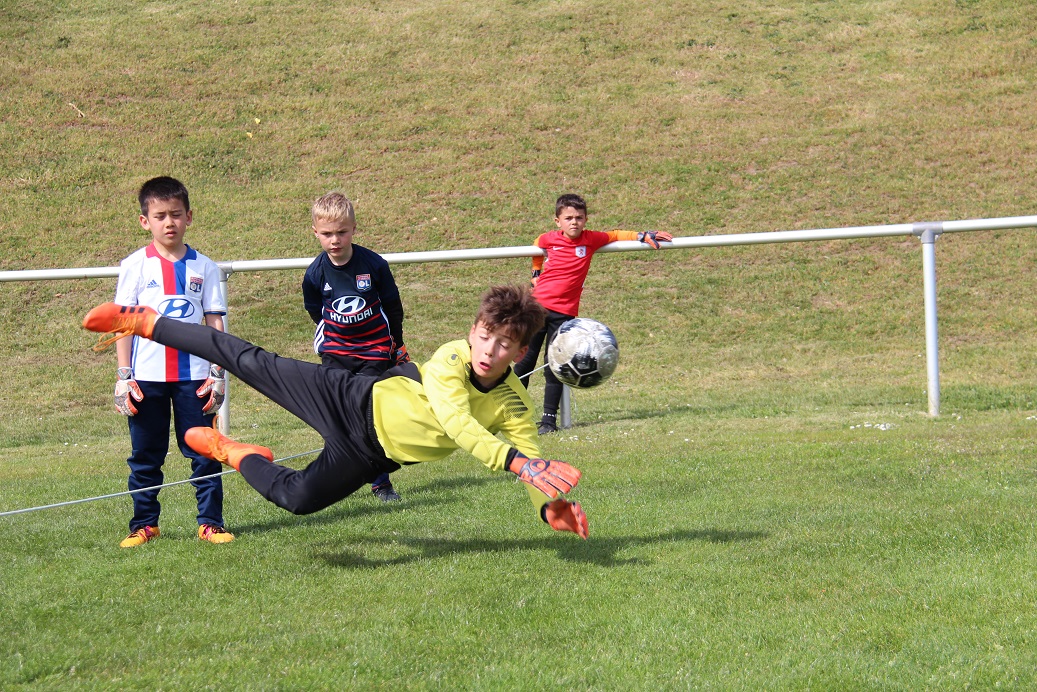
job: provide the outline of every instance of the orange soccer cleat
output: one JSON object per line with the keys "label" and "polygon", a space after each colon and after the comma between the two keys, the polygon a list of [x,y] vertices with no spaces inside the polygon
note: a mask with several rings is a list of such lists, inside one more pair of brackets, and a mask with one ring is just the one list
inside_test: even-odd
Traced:
{"label": "orange soccer cleat", "polygon": [[220,462],[238,470],[241,461],[244,457],[254,454],[261,456],[272,462],[274,458],[272,451],[268,448],[262,446],[238,442],[233,440],[211,427],[194,427],[187,430],[184,438],[189,447],[203,456]]}
{"label": "orange soccer cleat", "polygon": [[83,328],[103,334],[94,348],[95,352],[103,350],[116,341],[127,336],[136,335],[148,338],[152,335],[155,322],[160,315],[153,309],[147,306],[123,306],[112,303],[104,303],[90,310],[85,317],[82,324]]}

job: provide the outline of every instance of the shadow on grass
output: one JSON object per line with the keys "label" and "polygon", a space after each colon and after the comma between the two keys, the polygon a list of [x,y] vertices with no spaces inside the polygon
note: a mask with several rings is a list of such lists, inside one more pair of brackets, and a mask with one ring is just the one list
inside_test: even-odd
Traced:
{"label": "shadow on grass", "polygon": [[446,478],[411,487],[397,487],[404,499],[400,502],[384,503],[371,496],[369,486],[365,486],[335,505],[313,514],[298,516],[282,510],[278,516],[267,521],[234,525],[233,531],[256,533],[296,526],[318,526],[365,517],[391,514],[398,509],[419,509],[460,502],[462,497],[442,492],[457,490],[465,491],[497,480],[493,478]]}
{"label": "shadow on grass", "polygon": [[537,539],[493,540],[450,540],[410,539],[399,536],[363,539],[360,543],[370,546],[392,546],[398,549],[401,544],[414,552],[385,559],[372,559],[351,551],[339,553],[319,553],[314,556],[333,566],[354,569],[372,569],[406,564],[418,560],[436,559],[459,554],[500,552],[522,550],[555,550],[561,559],[572,562],[588,563],[606,567],[646,564],[642,558],[621,558],[617,556],[620,551],[643,545],[684,542],[730,543],[761,539],[769,534],[757,531],[733,531],[715,529],[675,530],[652,536],[635,536],[595,539],[593,535],[586,542],[568,534],[553,534]]}

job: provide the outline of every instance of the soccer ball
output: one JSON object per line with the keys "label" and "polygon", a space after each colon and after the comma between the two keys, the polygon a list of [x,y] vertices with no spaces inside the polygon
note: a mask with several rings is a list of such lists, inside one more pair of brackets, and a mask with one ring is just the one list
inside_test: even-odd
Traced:
{"label": "soccer ball", "polygon": [[578,317],[567,321],[560,326],[548,349],[547,359],[549,367],[558,380],[567,385],[578,388],[590,388],[599,385],[611,376],[618,364],[619,354],[617,341],[611,330],[602,323],[586,318]]}

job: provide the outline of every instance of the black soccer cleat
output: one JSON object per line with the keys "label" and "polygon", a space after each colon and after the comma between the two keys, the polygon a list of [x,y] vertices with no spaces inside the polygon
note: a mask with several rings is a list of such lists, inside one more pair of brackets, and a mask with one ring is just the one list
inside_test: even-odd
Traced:
{"label": "black soccer cleat", "polygon": [[385,484],[377,486],[372,486],[372,493],[384,502],[388,502],[401,501],[402,499],[391,484]]}

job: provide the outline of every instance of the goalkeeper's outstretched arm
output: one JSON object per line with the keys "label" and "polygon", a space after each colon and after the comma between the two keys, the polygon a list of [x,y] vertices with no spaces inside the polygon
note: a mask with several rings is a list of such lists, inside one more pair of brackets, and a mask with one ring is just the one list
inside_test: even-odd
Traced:
{"label": "goalkeeper's outstretched arm", "polygon": [[586,540],[589,533],[587,518],[580,505],[558,496],[569,491],[578,483],[581,472],[565,462],[528,457],[514,449],[508,463],[508,470],[514,473],[525,483],[531,500],[541,519],[555,530],[573,532]]}

